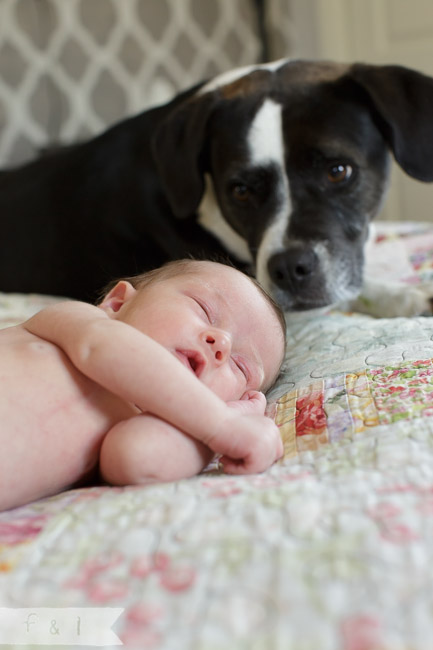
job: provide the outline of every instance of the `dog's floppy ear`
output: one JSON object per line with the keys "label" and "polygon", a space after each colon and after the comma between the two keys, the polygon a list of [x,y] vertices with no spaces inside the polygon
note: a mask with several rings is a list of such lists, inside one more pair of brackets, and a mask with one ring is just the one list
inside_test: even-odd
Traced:
{"label": "dog's floppy ear", "polygon": [[217,101],[215,92],[201,94],[188,99],[172,111],[169,115],[159,126],[152,140],[152,150],[162,184],[173,211],[176,217],[183,218],[190,216],[196,211],[200,203],[204,190],[204,161],[208,119]]}
{"label": "dog's floppy ear", "polygon": [[399,165],[411,176],[422,181],[433,181],[433,78],[416,71],[400,66],[391,65],[381,66],[362,64],[356,64],[350,67],[349,75],[367,92],[383,122],[383,132]]}

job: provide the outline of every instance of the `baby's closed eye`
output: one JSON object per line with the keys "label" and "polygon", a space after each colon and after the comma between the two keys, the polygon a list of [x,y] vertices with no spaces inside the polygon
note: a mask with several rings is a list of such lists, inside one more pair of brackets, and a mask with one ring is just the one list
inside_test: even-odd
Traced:
{"label": "baby's closed eye", "polygon": [[243,360],[232,356],[232,360],[235,367],[237,371],[243,375],[247,383],[250,379],[250,374],[249,370],[247,366]]}
{"label": "baby's closed eye", "polygon": [[202,300],[198,298],[193,298],[194,302],[198,305],[203,315],[209,323],[209,324],[213,324],[213,320],[209,306]]}

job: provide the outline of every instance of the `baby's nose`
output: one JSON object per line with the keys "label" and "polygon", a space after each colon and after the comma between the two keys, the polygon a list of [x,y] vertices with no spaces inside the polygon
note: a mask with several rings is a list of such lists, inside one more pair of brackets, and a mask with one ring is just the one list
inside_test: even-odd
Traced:
{"label": "baby's nose", "polygon": [[232,345],[230,336],[224,331],[216,329],[212,329],[203,333],[202,337],[206,344],[210,346],[216,362],[220,364],[224,363],[231,352],[231,347]]}

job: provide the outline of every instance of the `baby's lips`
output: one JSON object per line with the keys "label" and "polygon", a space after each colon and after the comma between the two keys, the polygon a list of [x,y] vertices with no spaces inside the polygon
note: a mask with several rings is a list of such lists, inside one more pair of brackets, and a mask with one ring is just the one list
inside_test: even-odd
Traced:
{"label": "baby's lips", "polygon": [[175,355],[181,362],[186,367],[190,370],[199,378],[205,366],[205,362],[202,356],[199,352],[191,350],[176,350]]}

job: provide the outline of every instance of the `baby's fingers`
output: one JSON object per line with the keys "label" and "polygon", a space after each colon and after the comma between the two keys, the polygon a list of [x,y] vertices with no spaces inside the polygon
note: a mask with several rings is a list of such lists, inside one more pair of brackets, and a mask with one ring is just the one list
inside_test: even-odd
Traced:
{"label": "baby's fingers", "polygon": [[229,474],[238,475],[255,474],[265,472],[277,459],[276,457],[272,462],[264,463],[250,463],[249,461],[245,461],[241,459],[235,459],[224,457],[222,457],[219,461],[225,473]]}
{"label": "baby's fingers", "polygon": [[251,473],[247,468],[243,459],[236,459],[230,458],[226,456],[222,456],[219,460],[219,463],[222,467],[223,471],[227,474],[235,474],[239,475]]}
{"label": "baby's fingers", "polygon": [[251,453],[242,458],[234,458],[224,455],[218,460],[225,473],[230,474],[236,474],[240,475],[244,474],[261,473],[265,471],[280,458],[283,456],[284,448],[280,437],[277,437],[273,451],[262,449],[262,453]]}
{"label": "baby's fingers", "polygon": [[235,401],[231,401],[227,403],[231,408],[235,408],[239,411],[245,414],[251,414],[262,415],[265,413],[266,403],[266,399],[263,393],[256,391],[249,391],[244,394],[240,400]]}

